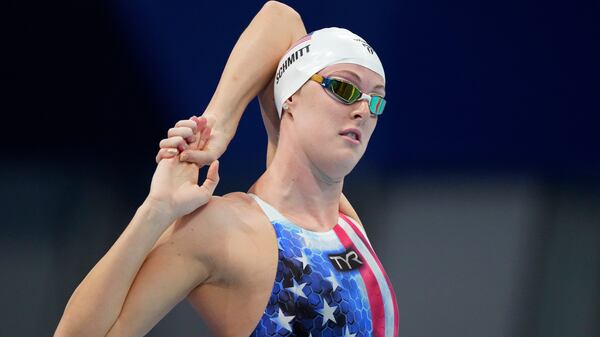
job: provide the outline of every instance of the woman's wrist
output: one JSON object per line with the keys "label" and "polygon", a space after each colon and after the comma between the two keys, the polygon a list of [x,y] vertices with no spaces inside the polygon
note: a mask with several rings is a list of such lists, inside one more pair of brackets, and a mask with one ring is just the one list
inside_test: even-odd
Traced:
{"label": "woman's wrist", "polygon": [[152,220],[152,223],[154,223],[167,226],[177,219],[173,209],[169,203],[159,200],[154,199],[149,195],[144,201],[138,208],[138,212],[140,212],[146,218]]}
{"label": "woman's wrist", "polygon": [[217,135],[217,134],[227,140],[227,143],[233,139],[239,123],[240,116],[228,110],[207,110],[202,114],[202,117],[206,117],[208,120],[208,125],[211,126],[211,134]]}

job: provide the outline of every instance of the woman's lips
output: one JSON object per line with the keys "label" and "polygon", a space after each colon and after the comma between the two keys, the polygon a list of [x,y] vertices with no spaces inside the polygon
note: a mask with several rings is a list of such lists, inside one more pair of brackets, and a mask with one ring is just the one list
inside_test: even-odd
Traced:
{"label": "woman's lips", "polygon": [[360,144],[361,140],[361,132],[359,129],[355,128],[348,128],[339,133],[342,136],[346,138],[356,144]]}

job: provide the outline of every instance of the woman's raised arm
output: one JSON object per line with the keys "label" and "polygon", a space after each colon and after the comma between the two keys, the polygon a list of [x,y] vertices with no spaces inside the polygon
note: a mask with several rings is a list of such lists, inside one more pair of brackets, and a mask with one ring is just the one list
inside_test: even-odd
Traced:
{"label": "woman's raised arm", "polygon": [[[180,155],[183,160],[201,163],[217,159],[223,154],[236,131],[241,117],[247,106],[254,97],[258,96],[263,120],[268,136],[266,159],[268,166],[277,146],[279,129],[279,118],[274,104],[273,93],[273,79],[279,60],[294,43],[308,33],[300,16],[293,8],[276,1],[267,1],[241,35],[234,47],[228,59],[216,90],[203,115],[208,118],[212,126],[212,137],[203,151],[185,151]],[[340,211],[360,222],[357,214],[343,194],[340,201]],[[157,156],[157,160],[174,156],[165,151],[171,146],[161,144],[161,149]],[[178,135],[176,130],[172,136]]]}
{"label": "woman's raised arm", "polygon": [[202,116],[207,117],[212,128],[212,135],[204,151],[187,151],[183,153],[183,159],[187,157],[196,162],[209,162],[220,157],[235,134],[240,119],[249,102],[261,92],[269,83],[274,75],[279,59],[295,41],[307,34],[299,14],[287,5],[274,1],[266,2],[238,39],[228,59],[216,89],[206,109]]}

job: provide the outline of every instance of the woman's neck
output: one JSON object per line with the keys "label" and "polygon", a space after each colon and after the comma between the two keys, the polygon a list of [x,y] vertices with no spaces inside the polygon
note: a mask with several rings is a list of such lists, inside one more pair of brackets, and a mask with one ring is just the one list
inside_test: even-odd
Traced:
{"label": "woman's neck", "polygon": [[297,225],[312,231],[327,231],[337,224],[339,205],[343,184],[343,178],[333,179],[320,170],[304,155],[297,155],[303,151],[288,151],[279,147],[270,165],[265,172],[252,187],[250,191],[272,205]]}

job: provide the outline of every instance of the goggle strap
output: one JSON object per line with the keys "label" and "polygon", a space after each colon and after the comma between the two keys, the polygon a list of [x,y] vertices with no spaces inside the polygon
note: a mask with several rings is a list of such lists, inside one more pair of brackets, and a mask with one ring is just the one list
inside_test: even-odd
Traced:
{"label": "goggle strap", "polygon": [[329,85],[330,81],[330,79],[329,78],[325,78],[322,76],[318,74],[313,74],[315,75],[311,76],[311,79],[321,84],[321,86],[326,87]]}

